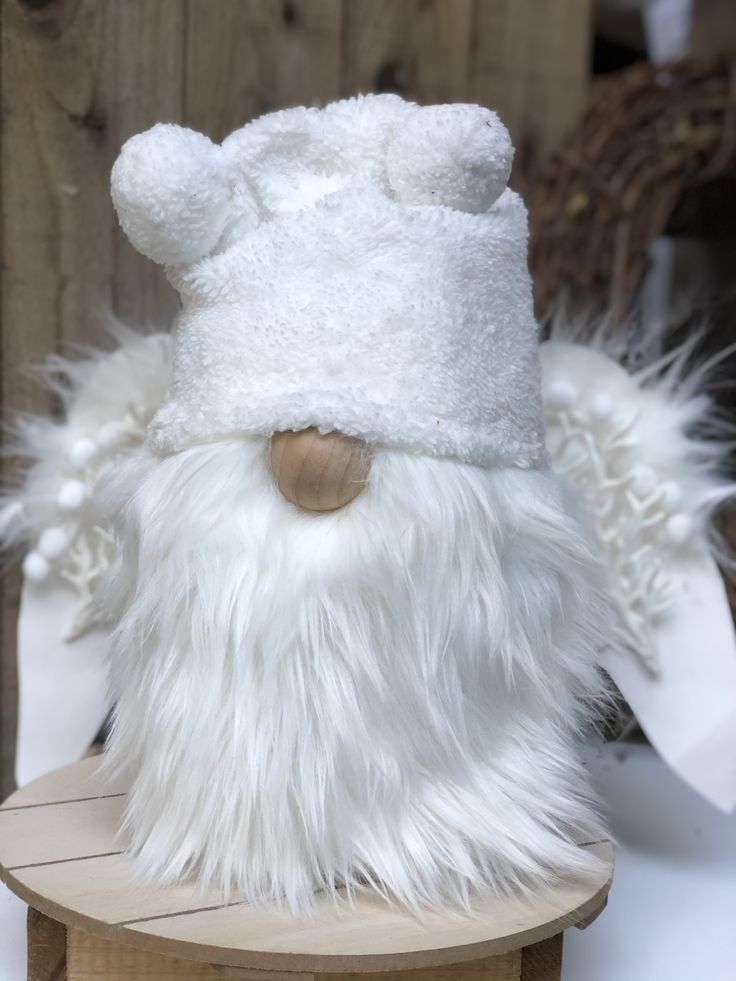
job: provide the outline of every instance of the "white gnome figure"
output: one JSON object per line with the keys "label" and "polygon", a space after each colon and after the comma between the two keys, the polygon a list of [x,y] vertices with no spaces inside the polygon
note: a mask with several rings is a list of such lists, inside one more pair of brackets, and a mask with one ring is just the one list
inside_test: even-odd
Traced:
{"label": "white gnome figure", "polygon": [[[472,907],[475,895],[550,887],[562,876],[593,874],[596,858],[578,845],[604,836],[575,748],[601,687],[596,660],[601,612],[596,563],[564,488],[548,470],[544,447],[537,340],[526,261],[527,227],[523,202],[506,187],[513,151],[506,131],[493,112],[474,106],[419,107],[394,96],[375,96],[270,114],[243,127],[218,146],[193,131],[162,124],[126,143],[112,173],[112,194],[123,228],[137,249],[162,265],[181,296],[169,393],[150,424],[147,440],[109,471],[99,494],[118,546],[101,595],[112,621],[115,712],[107,764],[131,776],[124,828],[139,868],[157,884],[192,877],[250,902],[277,900],[296,913],[308,908],[316,891],[373,891],[410,908]],[[365,478],[331,511],[308,510],[281,493],[271,446],[273,435],[307,431],[318,441],[339,433],[365,449]]]}

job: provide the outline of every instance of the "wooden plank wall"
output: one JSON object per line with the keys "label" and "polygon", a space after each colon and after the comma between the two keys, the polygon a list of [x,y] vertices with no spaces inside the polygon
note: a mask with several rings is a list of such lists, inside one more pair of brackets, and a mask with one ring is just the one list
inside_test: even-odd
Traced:
{"label": "wooden plank wall", "polygon": [[693,9],[689,45],[689,53],[697,57],[711,57],[719,55],[733,57],[736,53],[736,8],[733,0],[698,0]]}
{"label": "wooden plank wall", "polygon": [[[590,0],[95,0],[2,0],[2,311],[0,397],[4,411],[49,409],[40,393],[19,373],[19,367],[75,342],[97,339],[101,311],[108,310],[136,324],[157,324],[169,318],[177,302],[158,269],[138,256],[119,233],[108,195],[108,172],[123,140],[159,120],[180,122],[204,131],[217,140],[258,113],[293,104],[316,103],[361,91],[398,91],[421,102],[475,101],[495,107],[511,130],[518,148],[515,176],[518,183],[537,168],[575,118],[588,81]],[[15,626],[19,588],[17,574],[6,577],[1,606],[2,678],[0,733],[2,791],[10,791],[16,718]]]}

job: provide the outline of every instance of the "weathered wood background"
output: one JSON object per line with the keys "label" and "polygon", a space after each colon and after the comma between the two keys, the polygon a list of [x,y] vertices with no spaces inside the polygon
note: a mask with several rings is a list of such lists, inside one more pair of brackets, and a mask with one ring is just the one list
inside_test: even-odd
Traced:
{"label": "weathered wood background", "polygon": [[[204,131],[215,140],[262,112],[297,103],[317,103],[362,91],[397,91],[421,102],[476,101],[497,108],[518,146],[515,179],[518,185],[541,164],[577,115],[588,81],[590,0],[97,0],[2,0],[2,312],[0,394],[4,411],[48,408],[42,396],[19,372],[19,368],[71,343],[96,339],[102,309],[138,324],[162,322],[175,308],[175,299],[159,270],[136,254],[119,233],[108,194],[108,174],[124,139],[160,120],[180,122]],[[2,795],[11,789],[16,721],[15,627],[20,580],[7,575],[1,604],[2,680],[0,731]]]}

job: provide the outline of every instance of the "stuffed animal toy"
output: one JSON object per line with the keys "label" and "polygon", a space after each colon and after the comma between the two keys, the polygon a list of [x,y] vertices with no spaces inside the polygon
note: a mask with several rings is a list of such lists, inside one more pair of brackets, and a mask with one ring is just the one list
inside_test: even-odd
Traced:
{"label": "stuffed animal toy", "polygon": [[547,469],[537,339],[526,260],[527,222],[522,200],[506,186],[513,154],[507,131],[492,112],[475,106],[418,107],[395,96],[374,96],[266,115],[214,146],[203,134],[161,124],[125,144],[112,172],[112,195],[122,226],[135,248],[164,266],[183,303],[174,332],[170,386],[147,431],[104,475],[97,504],[114,531],[116,547],[98,598],[113,624],[114,721],[107,751],[108,766],[131,776],[124,828],[139,870],[159,884],[190,877],[250,901],[278,900],[297,913],[308,908],[316,891],[373,891],[410,908],[471,907],[477,894],[548,888],[564,876],[593,874],[596,859],[578,845],[604,836],[577,754],[576,739],[602,689],[595,658],[603,612],[596,561],[567,488]]}

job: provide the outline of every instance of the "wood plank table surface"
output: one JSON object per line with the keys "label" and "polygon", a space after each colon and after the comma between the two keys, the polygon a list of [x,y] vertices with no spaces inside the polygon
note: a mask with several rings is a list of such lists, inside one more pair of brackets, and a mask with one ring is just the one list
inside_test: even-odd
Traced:
{"label": "wood plank table surface", "polygon": [[[546,897],[527,901],[488,897],[477,903],[473,916],[428,913],[420,919],[367,895],[338,907],[327,897],[317,899],[314,914],[299,921],[274,905],[251,906],[234,898],[225,903],[218,894],[203,893],[190,883],[159,889],[137,882],[117,834],[127,788],[121,783],[104,782],[99,773],[99,758],[91,758],[42,777],[15,793],[0,808],[0,878],[35,911],[68,928],[70,958],[108,943],[198,964],[241,969],[241,976],[302,975],[410,971],[476,962],[484,958],[509,960],[506,974],[483,972],[482,977],[528,978],[514,967],[522,948],[531,949],[573,925],[586,925],[605,904],[613,869],[613,849],[609,841],[580,844],[602,859],[600,876],[592,883],[568,882]],[[135,975],[100,973],[105,978]],[[85,978],[84,970],[68,977]]]}

